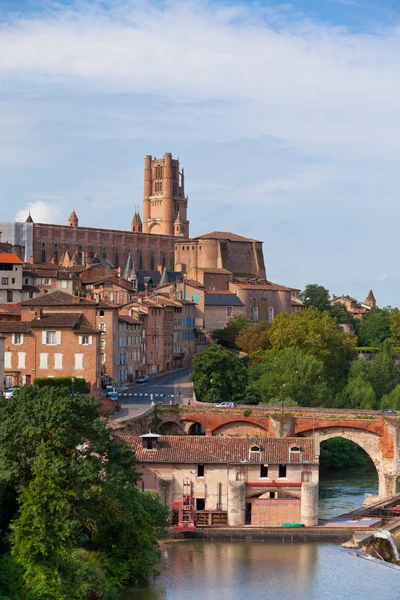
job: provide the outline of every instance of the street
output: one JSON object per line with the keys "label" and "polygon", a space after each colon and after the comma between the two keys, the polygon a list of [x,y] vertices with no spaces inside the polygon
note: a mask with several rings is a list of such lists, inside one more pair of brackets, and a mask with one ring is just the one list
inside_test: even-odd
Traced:
{"label": "street", "polygon": [[191,390],[190,377],[191,367],[170,373],[165,373],[151,378],[148,383],[138,384],[134,384],[127,389],[119,391],[118,398],[122,408],[136,408],[149,406],[153,400],[154,403],[162,403],[166,405],[182,403],[186,405],[189,401]]}

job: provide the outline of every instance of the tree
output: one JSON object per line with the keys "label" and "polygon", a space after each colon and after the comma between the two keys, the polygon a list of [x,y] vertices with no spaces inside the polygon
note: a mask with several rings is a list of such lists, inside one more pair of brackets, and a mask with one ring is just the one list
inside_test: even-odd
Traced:
{"label": "tree", "polygon": [[301,312],[288,314],[282,313],[276,316],[270,326],[269,335],[273,349],[281,349],[292,346],[301,350],[306,354],[314,356],[322,361],[324,365],[324,378],[331,389],[340,390],[345,385],[352,361],[356,355],[354,348],[355,341],[354,337],[345,332],[327,312],[321,312],[315,308],[308,308]]}
{"label": "tree", "polygon": [[[8,531],[11,518],[13,525],[13,533],[3,550],[12,552],[18,568],[22,569],[23,594],[16,594],[15,598],[43,599],[86,598],[114,598],[116,590],[132,581],[148,578],[159,559],[156,538],[159,526],[157,514],[164,510],[156,507],[156,498],[144,497],[137,487],[139,479],[132,450],[120,440],[111,439],[105,423],[100,417],[98,400],[89,396],[72,396],[64,389],[47,389],[27,388],[19,391],[8,401],[0,400],[0,481],[3,531]],[[3,505],[6,494],[17,499],[20,511],[3,512]]]}
{"label": "tree", "polygon": [[362,448],[352,441],[339,437],[326,440],[321,444],[320,459],[320,467],[327,468],[336,468],[341,469],[349,467],[360,466],[368,464],[372,464],[371,458],[369,456]]}
{"label": "tree", "polygon": [[237,349],[236,340],[241,332],[251,325],[251,322],[243,315],[239,315],[232,318],[227,327],[222,329],[218,329],[213,331],[211,336],[214,341],[222,345],[227,347]]}
{"label": "tree", "polygon": [[400,382],[399,373],[396,364],[395,354],[392,345],[387,339],[381,346],[379,351],[373,360],[369,361],[369,380],[374,390],[375,395],[378,402],[385,394],[390,394],[393,390]]}
{"label": "tree", "polygon": [[266,321],[262,321],[251,325],[240,330],[236,340],[236,344],[240,349],[248,354],[251,354],[260,350],[267,350],[271,348],[271,345],[269,337],[269,323]]}
{"label": "tree", "polygon": [[83,549],[78,549],[81,541],[81,525],[76,513],[76,492],[70,485],[65,463],[42,441],[32,467],[33,476],[29,484],[23,490],[19,498],[20,506],[19,516],[12,525],[12,552],[17,564],[24,568],[22,595],[47,600],[72,598],[79,600],[94,592],[99,598],[101,591],[101,573],[98,573],[98,580],[85,577],[90,567],[88,555]]}
{"label": "tree", "polygon": [[336,319],[339,324],[349,325],[356,332],[358,331],[358,327],[360,323],[360,320],[355,318],[348,310],[344,304],[340,302],[336,302],[330,306],[329,313],[332,317]]}
{"label": "tree", "polygon": [[168,265],[167,269],[169,272],[173,272],[174,270],[174,256],[175,255],[171,254],[168,259]]}
{"label": "tree", "polygon": [[391,408],[396,410],[396,411],[400,410],[400,383],[389,393],[384,395],[381,399],[380,404],[380,408],[383,409]]}
{"label": "tree", "polygon": [[[272,399],[277,399],[279,404],[283,396],[284,400],[288,398],[300,406],[323,406],[327,399],[328,392],[324,376],[324,366],[321,360],[305,353],[295,347],[290,347],[280,350],[266,350],[263,362],[255,367],[261,375],[255,384],[261,397],[261,404],[269,404]],[[251,366],[250,371],[255,368]]]}
{"label": "tree", "polygon": [[349,376],[349,382],[354,379],[361,380],[372,387],[376,401],[372,408],[377,408],[383,396],[391,393],[400,382],[399,372],[396,365],[395,354],[391,343],[387,340],[382,344],[372,360],[360,359],[352,365]]}
{"label": "tree", "polygon": [[359,327],[359,346],[379,346],[384,341],[389,338],[391,334],[390,327],[390,309],[386,308],[381,309],[376,307],[372,309],[364,315]]}
{"label": "tree", "polygon": [[376,397],[372,385],[361,376],[350,378],[349,382],[343,391],[344,404],[346,408],[368,410],[374,409],[376,405]]}
{"label": "tree", "polygon": [[214,344],[213,346],[194,357],[192,364],[192,379],[196,393],[197,399],[204,402],[210,402],[214,403],[224,401],[243,401],[248,378],[247,367],[243,360],[239,358],[232,352],[224,348],[218,344]]}
{"label": "tree", "polygon": [[397,308],[395,308],[390,311],[389,316],[389,325],[391,340],[394,345],[400,345],[400,310]]}
{"label": "tree", "polygon": [[300,295],[304,305],[306,308],[313,307],[321,311],[326,311],[330,309],[329,290],[322,286],[317,284],[308,284],[305,289]]}

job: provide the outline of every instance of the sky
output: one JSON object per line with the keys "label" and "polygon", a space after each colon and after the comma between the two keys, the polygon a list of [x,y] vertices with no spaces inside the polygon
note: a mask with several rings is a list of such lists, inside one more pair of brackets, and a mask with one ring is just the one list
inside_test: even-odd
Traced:
{"label": "sky", "polygon": [[400,2],[393,0],[309,0],[277,1],[153,0],[0,0],[0,221],[25,220],[29,210],[37,222],[66,223],[73,206],[84,226],[129,229],[135,206],[142,206],[144,154],[160,157],[170,151],[184,166],[192,237],[216,230],[229,231],[263,241],[268,279],[302,289],[309,283],[323,284],[334,295],[348,294],[363,301],[372,287],[379,306],[400,306],[400,277],[397,263],[399,203],[400,109]]}

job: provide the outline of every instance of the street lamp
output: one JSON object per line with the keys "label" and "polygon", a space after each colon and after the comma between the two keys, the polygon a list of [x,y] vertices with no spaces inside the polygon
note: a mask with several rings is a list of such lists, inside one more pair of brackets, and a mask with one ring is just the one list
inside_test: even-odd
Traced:
{"label": "street lamp", "polygon": [[75,378],[73,377],[72,376],[71,381],[72,395],[76,394],[75,393],[74,388]]}
{"label": "street lamp", "polygon": [[283,415],[284,409],[284,395],[285,383],[283,383],[282,386],[282,390],[281,401],[282,399],[281,408],[281,412]]}

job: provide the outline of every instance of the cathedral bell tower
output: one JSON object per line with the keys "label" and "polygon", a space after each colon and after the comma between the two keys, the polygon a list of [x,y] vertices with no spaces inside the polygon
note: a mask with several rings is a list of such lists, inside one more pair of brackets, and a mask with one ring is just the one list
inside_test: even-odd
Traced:
{"label": "cathedral bell tower", "polygon": [[[144,160],[144,184],[143,217],[142,229],[144,233],[162,234],[172,236],[189,237],[189,222],[187,218],[187,209],[188,199],[185,195],[184,184],[184,171],[179,171],[179,159],[173,159],[171,153],[166,153],[162,159],[153,158],[148,154]],[[175,227],[178,218],[179,228]]]}

